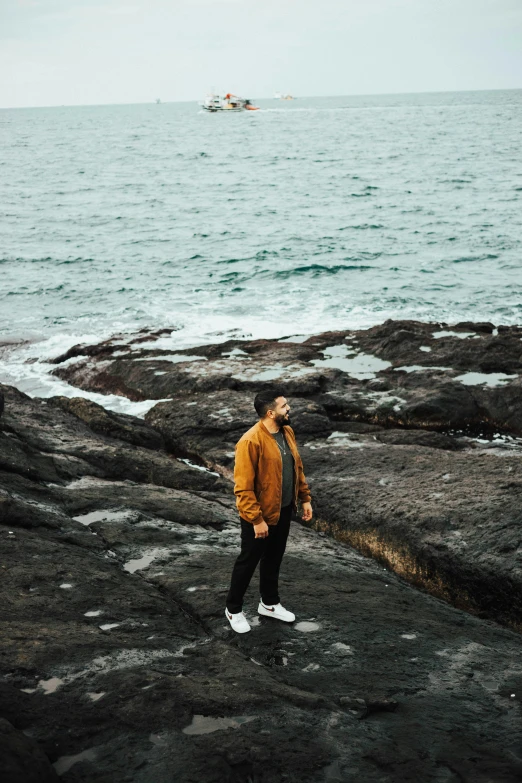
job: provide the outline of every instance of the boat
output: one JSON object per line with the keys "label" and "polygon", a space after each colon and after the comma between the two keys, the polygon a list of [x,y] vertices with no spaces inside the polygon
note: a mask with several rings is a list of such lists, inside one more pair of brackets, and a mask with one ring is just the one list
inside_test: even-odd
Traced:
{"label": "boat", "polygon": [[245,99],[231,93],[221,96],[211,92],[200,105],[204,111],[212,113],[227,111],[231,112],[250,111],[257,111],[259,107],[254,106],[249,99]]}
{"label": "boat", "polygon": [[274,99],[279,100],[295,100],[295,98],[290,94],[286,94],[278,92],[277,92],[275,93],[274,94]]}

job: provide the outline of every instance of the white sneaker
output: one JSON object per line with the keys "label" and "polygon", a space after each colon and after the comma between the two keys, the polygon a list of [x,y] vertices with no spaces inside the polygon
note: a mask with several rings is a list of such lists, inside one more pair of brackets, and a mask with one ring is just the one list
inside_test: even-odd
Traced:
{"label": "white sneaker", "polygon": [[259,614],[281,620],[285,622],[291,622],[295,621],[295,615],[291,612],[285,609],[280,603],[270,606],[266,605],[261,601],[258,607],[258,612]]}
{"label": "white sneaker", "polygon": [[238,633],[245,633],[251,630],[251,628],[243,612],[235,613],[231,613],[225,608],[225,614],[230,623],[233,630]]}

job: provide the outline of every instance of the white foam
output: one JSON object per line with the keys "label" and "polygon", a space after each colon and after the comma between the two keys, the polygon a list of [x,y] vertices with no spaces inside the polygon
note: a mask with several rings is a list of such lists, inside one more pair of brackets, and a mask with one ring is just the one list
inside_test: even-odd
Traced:
{"label": "white foam", "polygon": [[[46,399],[53,396],[82,397],[97,403],[114,412],[125,413],[142,418],[157,403],[169,400],[169,398],[132,402],[125,397],[111,394],[106,395],[83,390],[69,384],[58,377],[50,374],[58,366],[48,361],[68,351],[75,344],[95,344],[111,335],[89,334],[71,335],[59,334],[51,337],[16,348],[6,354],[0,361],[0,382],[14,386],[29,396]],[[81,357],[73,357],[59,366],[66,366],[79,360]]]}
{"label": "white foam", "polygon": [[279,342],[284,342],[300,344],[303,343],[310,338],[312,334],[304,334],[296,335],[288,337],[279,338]]}

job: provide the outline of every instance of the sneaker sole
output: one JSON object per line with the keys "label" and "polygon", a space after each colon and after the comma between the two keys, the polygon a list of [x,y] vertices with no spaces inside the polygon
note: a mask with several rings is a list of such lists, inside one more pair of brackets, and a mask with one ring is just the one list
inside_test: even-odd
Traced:
{"label": "sneaker sole", "polygon": [[279,620],[280,621],[290,623],[295,622],[295,615],[292,620],[283,618],[278,616],[274,613],[270,612],[270,611],[265,609],[262,607],[258,607],[258,613],[264,616],[270,617],[270,618]]}

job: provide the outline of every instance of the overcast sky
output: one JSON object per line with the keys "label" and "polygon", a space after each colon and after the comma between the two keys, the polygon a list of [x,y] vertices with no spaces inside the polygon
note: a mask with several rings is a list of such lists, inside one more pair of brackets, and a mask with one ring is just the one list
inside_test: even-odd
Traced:
{"label": "overcast sky", "polygon": [[212,87],[254,98],[271,97],[276,90],[299,96],[334,95],[486,89],[522,88],[522,0],[0,0],[0,107],[149,102],[159,97],[164,101],[201,99]]}

